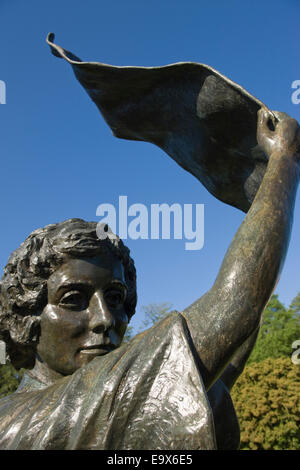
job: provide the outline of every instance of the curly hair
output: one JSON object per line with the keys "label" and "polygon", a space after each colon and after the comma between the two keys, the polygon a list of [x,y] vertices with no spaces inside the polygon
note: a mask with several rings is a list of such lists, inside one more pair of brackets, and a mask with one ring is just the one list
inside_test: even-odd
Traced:
{"label": "curly hair", "polygon": [[[30,368],[34,366],[36,350],[40,334],[40,316],[47,303],[47,280],[53,272],[69,258],[87,258],[106,253],[111,253],[123,262],[125,279],[127,286],[127,295],[124,307],[129,319],[134,315],[137,300],[136,285],[136,272],[133,260],[130,256],[130,251],[116,235],[110,235],[103,239],[98,238],[96,230],[98,224],[94,222],[87,222],[81,219],[70,219],[60,223],[48,225],[31,233],[18,249],[11,254],[5,267],[0,287],[0,338],[5,341],[9,358],[13,365],[17,368],[23,367]],[[102,229],[111,234],[109,227],[103,225]]]}

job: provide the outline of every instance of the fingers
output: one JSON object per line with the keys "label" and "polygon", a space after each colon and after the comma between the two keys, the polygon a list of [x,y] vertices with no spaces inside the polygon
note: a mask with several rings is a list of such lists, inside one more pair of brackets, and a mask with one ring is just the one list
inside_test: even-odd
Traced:
{"label": "fingers", "polygon": [[272,111],[272,113],[275,117],[277,121],[277,125],[283,126],[284,124],[293,125],[293,126],[298,125],[298,122],[293,118],[286,113],[277,111]]}
{"label": "fingers", "polygon": [[273,111],[273,113],[276,117],[278,121],[281,121],[285,119],[292,119],[289,115],[283,112],[275,111]]}
{"label": "fingers", "polygon": [[274,132],[279,130],[283,126],[285,122],[289,122],[293,120],[290,116],[283,112],[275,111],[270,111],[262,107],[258,112],[258,133],[259,135],[263,134],[265,137],[272,138],[274,137]]}
{"label": "fingers", "polygon": [[257,139],[257,142],[267,155],[271,155],[274,143],[274,134],[275,127],[274,118],[265,108],[261,108],[258,113]]}
{"label": "fingers", "polygon": [[257,142],[267,155],[270,156],[275,149],[286,152],[291,151],[295,153],[295,149],[300,146],[300,136],[299,125],[297,121],[286,114],[278,111],[271,112],[264,108],[261,108],[258,113]]}
{"label": "fingers", "polygon": [[258,111],[258,133],[262,133],[267,136],[271,137],[273,131],[272,130],[270,124],[271,121],[273,129],[275,129],[276,123],[274,122],[274,118],[266,109],[262,108]]}
{"label": "fingers", "polygon": [[280,135],[284,136],[287,139],[293,140],[293,134],[295,137],[298,132],[299,134],[299,124],[296,120],[285,113],[275,111],[274,113],[279,122],[278,121],[278,126],[276,129]]}

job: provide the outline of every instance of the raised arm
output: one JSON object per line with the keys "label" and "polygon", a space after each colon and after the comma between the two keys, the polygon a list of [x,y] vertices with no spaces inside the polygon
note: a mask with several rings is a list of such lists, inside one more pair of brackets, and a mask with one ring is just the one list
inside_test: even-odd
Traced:
{"label": "raised arm", "polygon": [[251,335],[255,336],[255,331],[259,328],[260,317],[277,283],[286,254],[291,231],[295,198],[300,175],[299,163],[300,157],[300,134],[298,122],[282,113],[275,114],[279,120],[273,132],[269,127],[269,114],[262,109],[258,115],[258,126],[257,135],[259,144],[269,156],[268,168],[252,205],[230,246],[225,257],[214,285],[206,294],[183,312],[200,361],[200,367],[205,385],[208,389],[220,375],[234,354]]}
{"label": "raised arm", "polygon": [[247,361],[252,351],[256,341],[259,332],[259,328],[257,328],[238,349],[222,374],[220,378],[224,384],[225,384],[229,391],[231,390],[236,381],[243,371]]}

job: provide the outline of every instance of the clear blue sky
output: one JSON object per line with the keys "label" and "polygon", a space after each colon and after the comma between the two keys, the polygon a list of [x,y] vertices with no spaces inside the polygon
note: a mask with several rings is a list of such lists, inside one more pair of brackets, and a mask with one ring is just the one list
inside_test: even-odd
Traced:
{"label": "clear blue sky", "polygon": [[[7,104],[0,106],[2,171],[0,176],[1,226],[0,267],[2,271],[10,253],[36,228],[73,217],[96,220],[96,208],[101,203],[117,203],[119,195],[128,195],[128,204],[143,203],[149,207],[151,203],[180,203],[205,204],[205,244],[201,251],[185,251],[183,240],[127,241],[137,265],[139,299],[135,326],[141,317],[141,306],[154,302],[169,301],[178,310],[183,309],[210,288],[229,244],[244,216],[241,212],[214,199],[196,179],[182,169],[161,150],[150,144],[116,139],[91,101],[75,79],[69,66],[51,55],[45,39],[48,32],[55,31],[57,43],[70,50],[83,59],[118,65],[157,66],[182,61],[194,61],[208,64],[244,87],[272,109],[283,111],[300,120],[300,106],[291,103],[291,83],[300,78],[299,43],[299,25],[300,5],[298,0],[234,0],[209,2],[198,0],[126,0],[85,0],[53,0],[49,2],[38,0],[0,0],[1,27],[0,32],[0,79],[7,83]],[[283,302],[287,305],[300,290],[300,193],[298,195],[293,232],[289,251],[282,276],[276,290]]]}

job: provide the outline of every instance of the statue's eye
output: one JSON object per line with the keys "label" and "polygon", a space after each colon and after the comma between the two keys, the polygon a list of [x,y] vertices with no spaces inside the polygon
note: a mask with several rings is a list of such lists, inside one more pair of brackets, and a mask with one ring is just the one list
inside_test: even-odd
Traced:
{"label": "statue's eye", "polygon": [[85,293],[78,291],[71,291],[67,292],[62,296],[60,300],[59,305],[65,308],[72,310],[76,310],[78,311],[86,309],[88,306],[88,299]]}
{"label": "statue's eye", "polygon": [[126,296],[126,290],[120,287],[120,288],[113,287],[106,290],[105,295],[105,300],[108,306],[112,308],[120,308],[124,303]]}

